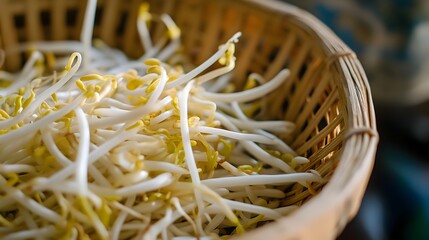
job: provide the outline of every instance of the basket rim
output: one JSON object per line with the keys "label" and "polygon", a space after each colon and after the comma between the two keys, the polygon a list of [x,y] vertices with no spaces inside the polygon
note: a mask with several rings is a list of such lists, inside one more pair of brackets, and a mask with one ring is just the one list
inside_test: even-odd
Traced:
{"label": "basket rim", "polygon": [[[328,56],[331,66],[336,69],[340,76],[343,94],[345,94],[346,106],[349,113],[345,123],[348,128],[343,141],[343,148],[339,158],[339,163],[330,180],[324,187],[320,193],[312,198],[298,210],[287,216],[283,217],[277,221],[252,231],[237,239],[258,239],[282,236],[282,239],[333,239],[343,230],[345,226],[357,213],[373,168],[379,137],[376,125],[375,113],[369,83],[363,68],[354,51],[349,48],[331,29],[310,13],[293,5],[277,0],[239,0],[263,9],[279,13],[284,17],[292,18],[300,26],[318,38],[323,48],[324,53]],[[310,231],[304,226],[297,226],[296,222],[302,222],[314,228]],[[354,171],[350,172],[350,161],[344,161],[350,157],[355,164],[351,166]],[[324,203],[323,207],[319,206]],[[357,144],[360,148],[356,148]]]}

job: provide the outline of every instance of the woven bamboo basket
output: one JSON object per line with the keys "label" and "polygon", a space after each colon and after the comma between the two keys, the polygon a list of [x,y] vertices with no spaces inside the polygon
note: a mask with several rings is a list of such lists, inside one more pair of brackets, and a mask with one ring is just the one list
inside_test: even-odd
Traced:
{"label": "woven bamboo basket", "polygon": [[[314,184],[308,189],[296,184],[284,200],[284,204],[298,204],[303,206],[294,213],[243,236],[239,239],[333,239],[340,233],[348,222],[357,213],[372,169],[378,140],[372,99],[365,73],[354,53],[329,29],[309,13],[292,6],[277,1],[239,0],[234,1],[222,0],[150,0],[151,12],[170,14],[182,31],[182,38],[185,51],[193,63],[198,64],[207,58],[224,42],[237,31],[244,33],[237,45],[237,65],[233,73],[236,85],[240,88],[249,72],[261,73],[266,79],[270,79],[283,68],[290,68],[291,75],[285,84],[267,97],[269,103],[268,118],[294,121],[297,127],[293,136],[285,140],[301,155],[308,157],[311,162],[298,170],[315,169],[330,181],[324,186]],[[0,47],[7,55],[2,68],[13,71],[20,69],[26,55],[10,51],[19,43],[43,40],[79,39],[86,5],[84,0],[0,0]],[[122,49],[130,58],[140,56],[143,52],[138,37],[136,24],[137,10],[142,0],[99,0],[93,36],[99,38],[111,46]],[[154,37],[161,35],[162,25],[152,27]]]}

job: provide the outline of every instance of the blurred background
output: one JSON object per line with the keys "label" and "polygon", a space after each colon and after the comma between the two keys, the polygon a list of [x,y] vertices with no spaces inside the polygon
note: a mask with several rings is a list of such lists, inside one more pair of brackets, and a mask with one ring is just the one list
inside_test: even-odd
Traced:
{"label": "blurred background", "polygon": [[429,149],[429,0],[349,0],[345,1],[331,0],[283,0],[310,12],[331,28],[344,42],[356,52],[366,71],[372,89],[380,137],[380,141],[373,173],[359,213],[338,238],[342,239],[429,239],[429,159],[427,150]]}

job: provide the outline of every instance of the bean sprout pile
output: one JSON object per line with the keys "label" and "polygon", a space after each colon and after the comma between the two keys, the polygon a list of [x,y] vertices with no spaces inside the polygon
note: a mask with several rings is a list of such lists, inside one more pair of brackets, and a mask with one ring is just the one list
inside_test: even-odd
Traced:
{"label": "bean sprout pile", "polygon": [[[89,0],[80,41],[36,42],[19,46],[23,49],[33,48],[31,55],[21,71],[17,73],[1,72],[0,109],[0,235],[2,239],[209,239],[227,238],[255,228],[293,211],[297,206],[283,206],[282,201],[291,185],[298,183],[308,188],[311,183],[325,181],[316,171],[296,172],[297,166],[308,163],[308,159],[298,155],[280,139],[292,132],[295,124],[285,121],[258,121],[252,119],[267,107],[263,97],[285,82],[290,72],[285,68],[268,82],[257,74],[250,74],[243,91],[235,92],[230,82],[235,63],[234,50],[241,33],[235,34],[202,64],[186,72],[181,64],[183,57],[179,52],[181,32],[169,16],[151,14],[147,5],[141,5],[138,20],[138,31],[145,53],[140,59],[130,60],[123,53],[91,38],[95,13],[96,1]],[[149,26],[150,21],[158,21],[166,25],[165,37],[153,44]],[[58,69],[47,74],[47,69]]]}

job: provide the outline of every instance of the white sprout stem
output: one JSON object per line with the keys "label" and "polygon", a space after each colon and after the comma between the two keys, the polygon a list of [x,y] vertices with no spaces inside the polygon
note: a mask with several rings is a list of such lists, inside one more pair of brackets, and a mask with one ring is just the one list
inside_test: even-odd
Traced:
{"label": "white sprout stem", "polygon": [[241,33],[236,33],[232,38],[227,41],[227,43],[220,47],[219,50],[203,63],[186,74],[180,77],[174,81],[169,83],[167,83],[166,87],[167,89],[175,87],[185,83],[196,77],[199,74],[216,62],[217,60],[221,58],[224,53],[228,50],[229,46],[230,43],[235,42],[236,42],[241,35]]}
{"label": "white sprout stem", "polygon": [[[176,225],[171,225],[169,226],[168,227],[168,228],[174,235],[179,236],[187,236],[192,235],[188,232],[183,230],[185,229],[174,226]],[[173,237],[172,240],[174,239],[174,240],[178,238],[180,239],[180,237]],[[191,239],[193,238],[191,237],[187,237]]]}
{"label": "white sprout stem", "polygon": [[[105,59],[101,59],[95,62],[91,62],[91,68],[97,69],[110,68],[117,65],[119,63],[113,59],[108,58],[111,56],[106,56]],[[87,68],[83,68],[79,73],[80,74],[93,72],[89,69]]]}
{"label": "white sprout stem", "polygon": [[292,154],[293,156],[297,156],[297,153],[288,145],[283,141],[276,136],[268,132],[261,129],[257,129],[256,132],[262,135],[272,138],[276,142],[276,146],[280,151]]}
{"label": "white sprout stem", "polygon": [[241,143],[246,150],[261,161],[265,162],[265,163],[278,168],[286,173],[291,173],[296,172],[289,165],[282,160],[278,158],[272,156],[257,145],[255,143],[248,141],[242,141]]}
{"label": "white sprout stem", "polygon": [[272,175],[257,175],[239,176],[218,178],[214,179],[210,179],[202,180],[202,184],[211,188],[223,188],[243,186],[254,185],[261,185],[284,184],[298,182],[325,182],[325,180],[319,176],[315,174],[311,173],[288,173],[290,174]]}
{"label": "white sprout stem", "polygon": [[89,156],[89,164],[93,164],[94,163],[100,158],[110,151],[110,150],[124,141],[125,141],[133,136],[140,129],[132,129],[128,131],[119,131],[117,134],[101,145],[96,149],[91,152]]}
{"label": "white sprout stem", "polygon": [[152,155],[157,154],[165,150],[161,143],[159,139],[153,138],[151,139],[145,139],[150,141],[148,142],[142,142],[140,143],[136,141],[131,139],[126,143],[123,144],[115,149],[115,153],[118,154],[126,154],[133,150],[140,149],[138,150],[141,154],[146,155]]}
{"label": "white sprout stem", "polygon": [[220,197],[217,193],[206,186],[204,185],[199,185],[198,187],[204,194],[205,199],[211,203],[220,207],[229,220],[235,224],[239,223],[238,222],[238,219],[226,202],[224,198]]}
{"label": "white sprout stem", "polygon": [[98,116],[109,117],[111,117],[126,113],[130,112],[125,110],[120,109],[110,108],[98,108],[94,110],[93,113]]}
{"label": "white sprout stem", "polygon": [[[6,149],[1,149],[3,150],[0,154],[0,162],[3,164],[15,164],[21,160],[26,158],[30,156],[31,154],[29,153],[31,152],[26,149],[14,149],[16,150],[11,152],[13,152],[13,156],[11,156],[11,153],[7,153],[6,151],[6,155],[3,151]],[[10,156],[10,158],[6,158],[6,156]]]}
{"label": "white sprout stem", "polygon": [[0,96],[6,96],[17,91],[18,91],[18,89],[28,84],[36,75],[38,71],[35,69],[30,68],[33,67],[36,61],[37,61],[44,58],[43,57],[40,52],[36,51],[34,52],[33,52],[30,58],[26,63],[22,71],[18,76],[16,80],[13,81],[12,85],[4,89],[0,89]]}
{"label": "white sprout stem", "polygon": [[[7,140],[4,141],[8,143],[9,144],[0,144],[0,155],[1,157],[10,156],[11,154],[15,154],[20,150],[22,149],[22,145],[29,142],[33,139],[34,135],[35,132],[30,129],[27,128],[26,130],[30,130],[28,134],[22,134],[22,135],[19,139],[19,141],[11,141],[7,142]],[[0,135],[0,139],[2,139],[1,137],[13,131],[10,131],[5,134]],[[23,127],[13,130],[15,131],[20,129],[24,127],[23,125]],[[16,161],[13,163],[20,163],[20,161]],[[12,137],[8,140],[10,140],[14,139],[14,137]],[[20,159],[21,161],[24,159]]]}
{"label": "white sprout stem", "polygon": [[179,47],[181,42],[180,43],[180,38],[175,38],[157,55],[157,57],[160,61],[164,61],[170,58]]}
{"label": "white sprout stem", "polygon": [[241,140],[246,140],[265,144],[269,144],[271,145],[276,143],[271,139],[267,137],[261,135],[244,133],[236,132],[217,128],[202,126],[198,126],[197,128],[196,126],[196,130],[202,133],[206,133],[216,135],[227,137],[232,139]]}
{"label": "white sprout stem", "polygon": [[220,165],[220,166],[225,169],[228,173],[229,174],[235,176],[240,176],[247,175],[247,174],[239,170],[234,166],[230,163],[226,161],[218,164]]}
{"label": "white sprout stem", "polygon": [[166,71],[163,67],[160,67],[161,74],[160,74],[159,78],[159,82],[149,99],[147,103],[149,105],[151,105],[155,103],[159,98],[164,90],[166,84],[168,80],[168,77]]}
{"label": "white sprout stem", "polygon": [[[91,211],[89,211],[88,214],[88,216],[91,222],[91,224],[95,229],[98,235],[101,239],[108,239],[109,234],[106,228],[102,222],[101,221],[99,217],[95,212]],[[87,199],[83,199],[84,202]],[[89,205],[88,201],[87,204]],[[90,207],[92,206],[87,206]]]}
{"label": "white sprout stem", "polygon": [[[27,51],[28,49],[32,48],[36,49],[41,52],[50,52],[60,54],[68,54],[74,52],[83,52],[83,46],[82,42],[74,40],[64,40],[60,41],[33,41],[25,43],[20,44],[7,50],[9,52],[23,51]],[[101,58],[103,55],[99,50],[95,48],[90,49],[92,55],[97,58]]]}
{"label": "white sprout stem", "polygon": [[[107,154],[99,158],[97,161],[98,161],[100,165],[104,166],[110,176],[110,178],[114,181],[118,181],[116,180],[121,179],[125,176],[119,167],[115,165],[112,161],[109,161],[109,154]],[[92,145],[92,148],[95,149],[98,147]]]}
{"label": "white sprout stem", "polygon": [[89,165],[88,167],[88,171],[90,175],[94,180],[94,182],[100,184],[98,185],[107,186],[111,186],[110,182],[106,179],[100,171],[93,165]]}
{"label": "white sprout stem", "polygon": [[141,106],[134,109],[128,113],[122,114],[118,116],[110,117],[92,121],[89,122],[91,128],[100,128],[109,127],[116,124],[135,121],[140,119],[144,116],[159,109],[168,104],[173,100],[170,96],[166,96],[166,97],[154,104]]}
{"label": "white sprout stem", "polygon": [[211,221],[206,225],[205,230],[207,232],[211,232],[215,229],[224,221],[225,217],[225,215],[221,213],[217,214],[216,215],[216,216],[212,218],[212,221]]}
{"label": "white sprout stem", "polygon": [[263,129],[278,133],[290,133],[294,126],[294,124],[286,121],[262,121],[244,120],[240,120],[232,117],[228,117],[231,121],[233,123],[238,126],[242,129],[247,130],[254,130]]}
{"label": "white sprout stem", "polygon": [[[170,58],[179,47],[181,42],[180,39],[180,34],[175,34],[174,36],[171,36],[173,38],[169,44],[160,52],[159,53],[157,57],[160,61],[165,61]],[[175,23],[170,16],[166,14],[161,14],[161,19],[167,27],[170,34],[171,35],[173,34],[170,33],[176,31],[175,32],[179,31],[179,29],[176,25]]]}
{"label": "white sprout stem", "polygon": [[117,109],[126,110],[131,110],[135,107],[132,105],[130,105],[117,100],[112,98],[103,98],[100,103],[100,105],[104,105],[117,108]]}
{"label": "white sprout stem", "polygon": [[143,202],[133,207],[134,210],[142,214],[147,214],[155,211],[163,207],[164,206],[164,202],[160,200],[154,200],[156,201],[148,202]]}
{"label": "white sprout stem", "polygon": [[144,59],[137,61],[132,61],[121,64],[120,65],[110,69],[106,72],[109,74],[117,74],[121,73],[130,69],[139,70],[144,70],[148,68],[143,64],[143,61]]}
{"label": "white sprout stem", "polygon": [[[123,225],[128,214],[128,212],[123,210],[116,219],[113,225],[111,232],[111,239],[119,239],[120,231],[121,233],[121,228]],[[125,205],[126,207],[130,207],[134,204],[135,200],[135,194],[134,196],[130,196],[126,201]]]}
{"label": "white sprout stem", "polygon": [[214,70],[203,75],[198,77],[197,80],[199,84],[202,84],[206,82],[211,80],[228,73],[232,71],[235,67],[235,60],[231,61],[230,62],[227,66],[217,69]]}
{"label": "white sprout stem", "polygon": [[39,238],[48,238],[52,236],[56,231],[55,227],[51,225],[52,226],[47,226],[45,227],[28,230],[23,230],[8,234],[9,235],[2,236],[2,240],[11,240],[30,239],[35,237],[35,236]]}
{"label": "white sprout stem", "polygon": [[196,225],[194,221],[192,219],[185,211],[182,207],[178,198],[174,197],[171,200],[171,201],[177,210],[191,225],[193,229],[195,234],[198,234],[198,230]]}
{"label": "white sprout stem", "polygon": [[96,12],[97,0],[88,0],[87,3],[84,20],[83,26],[81,34],[81,41],[83,44],[83,65],[84,69],[88,69],[90,63],[91,55],[91,43]]}
{"label": "white sprout stem", "polygon": [[80,93],[81,95],[81,91],[77,90],[72,90],[68,91],[60,91],[56,93],[58,99],[65,100],[78,96]]}
{"label": "white sprout stem", "polygon": [[66,206],[67,210],[73,218],[79,221],[88,226],[92,226],[90,225],[92,224],[88,218],[85,214],[81,212],[69,203],[67,201],[64,197],[64,205]]}
{"label": "white sprout stem", "polygon": [[292,205],[290,206],[288,206],[274,209],[274,211],[275,211],[281,214],[281,215],[285,215],[290,213],[295,210],[299,208],[298,206]]}
{"label": "white sprout stem", "polygon": [[121,229],[122,231],[133,230],[139,230],[147,228],[147,223],[135,222],[137,223],[126,223],[122,225]]}
{"label": "white sprout stem", "polygon": [[0,172],[1,174],[14,173],[25,173],[34,172],[35,170],[35,168],[33,166],[25,164],[0,164]]}
{"label": "white sprout stem", "polygon": [[180,123],[183,146],[185,153],[185,158],[192,180],[194,184],[200,184],[200,179],[198,173],[197,166],[196,166],[192,148],[191,146],[190,139],[188,119],[188,105],[187,103],[190,90],[193,86],[193,82],[189,82],[183,90],[178,96],[180,109]]}
{"label": "white sprout stem", "polygon": [[211,240],[214,238],[210,236],[200,237],[201,236],[197,237],[183,236],[176,236],[178,237],[173,237],[172,240]]}
{"label": "white sprout stem", "polygon": [[[128,131],[123,131],[119,132],[113,137],[101,145],[96,149],[92,151],[89,155],[89,164],[93,164],[99,159],[107,153],[113,148],[129,138],[138,131],[135,129]],[[54,174],[47,179],[39,179],[39,183],[34,186],[34,189],[41,190],[48,187],[51,185],[63,180],[70,176],[76,168],[75,163],[72,163]]]}
{"label": "white sprout stem", "polygon": [[88,122],[82,108],[79,107],[74,110],[74,112],[76,115],[78,125],[80,130],[79,133],[79,143],[76,157],[75,161],[76,169],[76,181],[79,187],[79,192],[81,196],[86,196],[88,193],[88,179],[87,177],[88,173],[87,168],[88,170],[89,144],[90,146],[90,131],[89,127]]}
{"label": "white sprout stem", "polygon": [[42,139],[47,149],[50,153],[51,155],[55,157],[58,162],[63,166],[66,166],[72,163],[72,161],[65,156],[59,149],[54,140],[52,134],[49,129],[49,128],[46,127],[41,129]]}
{"label": "white sprout stem", "polygon": [[[142,220],[146,222],[150,222],[150,218],[149,217],[142,214],[137,211],[133,208],[132,204],[129,204],[132,206],[126,206],[118,202],[111,202],[110,204],[114,207],[126,212],[130,215],[134,217]],[[135,196],[132,196],[128,198],[132,198]]]}
{"label": "white sprout stem", "polygon": [[257,195],[256,195],[251,187],[252,186],[245,186],[244,189],[246,193],[248,196],[249,200],[253,203],[257,200]]}
{"label": "white sprout stem", "polygon": [[[277,146],[281,151],[290,153],[295,156],[297,155],[295,151],[288,145],[283,141],[276,136],[263,130],[259,128],[256,128],[255,132],[259,134],[264,135],[270,138],[274,139],[275,142],[276,140]],[[249,121],[249,120],[246,115],[242,112],[239,106],[238,102],[232,102],[231,105],[234,112],[237,116],[240,119],[244,121],[239,123],[236,123],[231,119],[233,118],[227,118],[231,120],[231,122],[241,127],[247,122]],[[293,123],[289,123],[294,127],[295,127]]]}
{"label": "white sprout stem", "polygon": [[169,173],[164,173],[160,175],[159,175],[153,179],[122,188],[115,190],[115,195],[120,196],[129,196],[143,193],[162,188],[163,187],[167,186],[172,183],[172,175]]}
{"label": "white sprout stem", "polygon": [[[165,36],[159,40],[158,41],[156,45],[149,48],[145,48],[145,54],[139,59],[142,60],[156,56],[159,60],[164,61],[171,57],[178,48],[180,45],[180,34],[173,34],[172,39],[168,45],[164,46],[167,42],[168,38]],[[160,18],[161,20],[165,25],[170,33],[170,36],[172,31],[180,31],[179,29],[169,15],[165,14],[162,14]],[[142,26],[140,27],[146,27],[141,22]],[[160,53],[161,48],[163,48],[163,49]]]}
{"label": "white sprout stem", "polygon": [[[167,14],[161,14],[160,18],[163,23],[165,24],[169,31],[175,30],[180,31],[179,29],[172,18]],[[178,35],[172,37],[178,38],[180,37],[179,33]]]}
{"label": "white sprout stem", "polygon": [[13,198],[23,206],[35,214],[51,222],[56,224],[61,223],[63,223],[62,217],[55,212],[45,207],[34,200],[27,197],[25,195],[22,191],[18,190],[14,190],[13,192],[10,192],[10,196]]}
{"label": "white sprout stem", "polygon": [[17,162],[17,164],[30,164],[31,162],[32,161],[30,156],[28,156],[23,159]]}
{"label": "white sprout stem", "polygon": [[21,77],[27,74],[31,71],[34,66],[35,63],[39,60],[43,60],[43,55],[38,51],[34,51],[31,55],[29,60],[26,63],[23,68],[23,69],[19,75]]}
{"label": "white sprout stem", "polygon": [[154,125],[162,122],[166,120],[172,116],[174,115],[174,111],[173,110],[169,110],[164,112],[163,112],[157,116],[151,119],[150,120],[151,125]]}
{"label": "white sprout stem", "polygon": [[217,188],[219,189],[214,189],[215,192],[221,196],[224,196],[231,193],[230,192],[227,188]]}
{"label": "white sprout stem", "polygon": [[158,161],[144,160],[144,169],[148,170],[149,171],[163,171],[180,174],[189,174],[189,171],[181,167],[171,163]]}
{"label": "white sprout stem", "polygon": [[143,56],[138,59],[139,61],[143,60],[156,56],[160,50],[161,49],[162,49],[167,42],[168,41],[168,37],[166,35],[159,40],[158,41],[152,48],[145,52]]}
{"label": "white sprout stem", "polygon": [[309,163],[309,159],[305,157],[299,156],[297,156],[293,158],[292,161],[293,162],[299,165],[305,164]]}
{"label": "white sprout stem", "polygon": [[45,127],[49,124],[57,120],[71,111],[79,105],[83,98],[82,96],[77,98],[72,102],[64,107],[29,125],[24,126],[15,130],[7,132],[6,134],[0,135],[0,144],[3,144],[9,141],[15,140],[32,134],[40,129]]}
{"label": "white sprout stem", "polygon": [[146,21],[145,20],[143,17],[139,16],[137,20],[137,28],[141,42],[145,51],[146,52],[153,48],[152,41],[150,37],[150,36]]}
{"label": "white sprout stem", "polygon": [[70,58],[70,62],[73,62],[76,58],[76,62],[62,79],[44,91],[26,108],[15,117],[0,122],[0,129],[5,129],[10,127],[19,122],[33,113],[35,109],[41,105],[43,101],[50,97],[53,93],[57,92],[76,72],[80,66],[82,59],[81,55],[78,53],[73,53]]}
{"label": "white sprout stem", "polygon": [[162,230],[161,234],[162,238],[162,240],[168,240],[172,237],[169,237],[170,232],[169,234],[168,230],[169,232],[168,227],[166,227]]}
{"label": "white sprout stem", "polygon": [[[244,203],[243,202],[233,201],[228,199],[224,199],[224,200],[228,206],[232,209],[247,212],[263,215],[264,216],[271,220],[279,219],[282,215],[276,211],[272,209],[255,205]],[[212,205],[206,209],[209,212],[218,213],[219,206]]]}
{"label": "white sprout stem", "polygon": [[[188,115],[188,103],[187,105],[189,93],[194,83],[193,80],[187,84],[178,97],[180,112],[180,122],[182,141],[185,154],[185,160],[188,167],[189,173],[190,173],[192,182],[197,186],[201,184],[201,181],[198,172],[192,149],[189,130]],[[194,192],[199,211],[198,210],[199,219],[201,219],[201,216],[204,211],[204,206],[200,192],[195,188]],[[198,225],[200,234],[204,235],[202,229],[200,229],[200,225]]]}
{"label": "white sprout stem", "polygon": [[12,74],[8,72],[0,70],[0,78],[4,81],[13,82],[16,77],[16,74]]}
{"label": "white sprout stem", "polygon": [[[286,196],[284,192],[280,190],[276,189],[252,189],[252,193],[257,197],[265,197],[282,199]],[[229,199],[234,199],[246,197],[248,196],[248,193],[246,191],[242,191],[240,192],[229,192],[224,196]]]}
{"label": "white sprout stem", "polygon": [[217,107],[216,103],[215,103],[211,101],[204,100],[194,96],[190,96],[191,101],[193,101],[190,103],[194,103],[204,106],[206,106],[212,110],[213,112],[216,111]]}
{"label": "white sprout stem", "polygon": [[[72,181],[64,181],[60,182],[57,182],[51,186],[50,186],[49,190],[59,193],[62,193],[76,195],[80,196],[80,189],[79,191],[80,186],[75,182],[77,181],[70,182]],[[98,208],[101,206],[102,202],[98,195],[94,194],[92,191],[88,190],[87,193],[86,197],[93,202],[96,207]],[[97,189],[96,188],[94,192],[98,194],[99,193],[95,191],[99,189]]]}
{"label": "white sprout stem", "polygon": [[[148,240],[157,239],[157,237],[161,232],[162,230],[166,228],[171,224],[182,216],[180,212],[175,210],[174,214],[171,209],[167,209],[165,216],[162,219],[155,223],[151,225],[151,226],[145,234],[142,239],[144,240]],[[189,212],[193,210],[196,206],[196,204],[192,203],[182,208],[185,212]]]}
{"label": "white sprout stem", "polygon": [[206,87],[207,91],[214,92],[218,92],[225,88],[226,86],[230,81],[232,77],[232,74],[228,73],[226,74],[221,76],[212,84],[207,88]]}
{"label": "white sprout stem", "polygon": [[[28,229],[33,230],[38,228],[37,224],[36,223],[32,217],[26,209],[20,206],[18,211],[22,213],[22,217],[23,217],[26,224],[28,228]],[[40,240],[41,238],[42,237],[38,236],[34,239]]]}
{"label": "white sprout stem", "polygon": [[[146,93],[146,88],[138,88],[134,90],[128,90],[126,87],[122,89],[123,93],[131,95],[139,96],[147,94]],[[154,80],[159,77],[160,77],[158,74],[154,73],[150,73],[138,78],[140,79],[139,80],[143,82],[150,82]],[[161,68],[163,69],[162,66]],[[141,62],[140,64],[142,64]],[[163,91],[163,88],[162,89]]]}
{"label": "white sprout stem", "polygon": [[[115,183],[119,186],[122,185],[124,186],[132,184],[143,181],[143,180],[147,179],[147,178],[149,175],[147,171],[134,171],[136,172],[132,172],[124,174],[122,178],[117,180],[119,182]],[[130,168],[129,167],[129,171],[131,171],[134,169]]]}
{"label": "white sprout stem", "polygon": [[109,56],[113,56],[117,61],[123,63],[128,61],[128,58],[125,53],[118,49],[109,47],[108,45],[104,44],[104,42],[101,42],[101,45],[103,46],[99,47],[99,48],[105,51]]}
{"label": "white sprout stem", "polygon": [[200,95],[215,102],[230,102],[234,101],[241,102],[246,102],[254,100],[262,97],[266,95],[279,87],[291,73],[288,69],[284,69],[278,73],[272,80],[268,82],[263,85],[247,90],[241,92],[231,93],[218,93],[204,92]]}
{"label": "white sprout stem", "polygon": [[[266,163],[272,166],[280,169],[286,173],[290,173],[295,172],[289,165],[282,160],[271,155],[262,149],[256,144],[252,142],[248,141],[240,141],[241,145],[251,154],[261,161]],[[216,113],[216,118],[220,120],[225,127],[233,131],[238,131],[238,128],[225,117],[222,114]]]}
{"label": "white sprout stem", "polygon": [[166,211],[165,215],[162,219],[155,223],[151,225],[151,226],[144,236],[143,235],[143,240],[148,240],[157,239],[157,237],[163,230],[167,228],[167,226],[171,224],[173,217],[173,213],[170,207]]}

